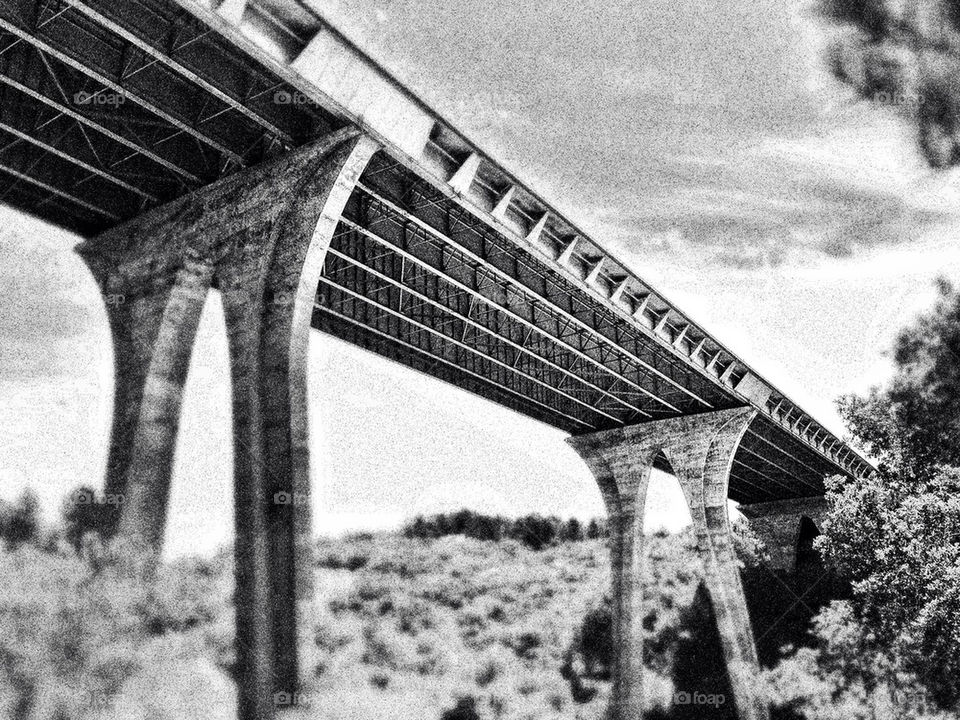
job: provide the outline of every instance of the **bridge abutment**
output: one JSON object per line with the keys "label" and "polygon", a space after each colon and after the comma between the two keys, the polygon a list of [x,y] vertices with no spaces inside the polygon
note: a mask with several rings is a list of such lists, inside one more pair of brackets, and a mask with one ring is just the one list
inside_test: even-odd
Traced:
{"label": "bridge abutment", "polygon": [[739,506],[740,512],[748,519],[750,528],[766,546],[770,557],[769,566],[778,570],[792,572],[799,570],[805,555],[813,549],[808,546],[819,531],[828,508],[824,497],[811,497],[743,505]]}
{"label": "bridge abutment", "polygon": [[309,331],[322,264],[339,218],[361,172],[377,148],[371,139],[347,128],[267,163],[227,178],[141,216],[77,247],[103,290],[114,342],[116,378],[115,409],[106,481],[107,491],[125,495],[111,531],[127,542],[157,556],[162,546],[182,395],[199,319],[210,286],[221,291],[230,354],[234,436],[235,598],[241,720],[273,718],[275,692],[296,693],[306,669],[300,661],[297,630],[312,598],[312,550],[306,373]]}
{"label": "bridge abutment", "polygon": [[751,689],[751,675],[758,668],[755,644],[732,543],[727,506],[727,487],[733,459],[742,437],[757,412],[751,408],[739,408],[651,422],[570,438],[569,442],[587,463],[599,484],[609,516],[611,545],[614,652],[611,710],[614,720],[633,720],[643,716],[643,567],[645,560],[643,544],[643,516],[650,471],[661,454],[674,471],[689,507],[697,542],[697,552],[703,565],[704,583],[714,607],[730,683],[739,716],[745,720],[763,720],[769,712]]}

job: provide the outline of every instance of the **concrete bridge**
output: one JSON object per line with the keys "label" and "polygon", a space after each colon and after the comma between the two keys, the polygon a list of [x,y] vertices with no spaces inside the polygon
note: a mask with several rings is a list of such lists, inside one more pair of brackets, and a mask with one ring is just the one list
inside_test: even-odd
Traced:
{"label": "concrete bridge", "polygon": [[644,496],[651,467],[670,469],[678,478],[690,508],[740,717],[763,718],[767,713],[746,682],[757,658],[730,538],[727,498],[735,499],[769,539],[779,564],[789,565],[801,516],[816,518],[825,476],[869,473],[865,461],[669,301],[377,65],[325,21],[317,0],[0,0],[0,189],[5,202],[86,237],[78,249],[102,288],[114,341],[116,364],[115,412],[105,488],[127,496],[114,532],[155,552],[162,541],[181,397],[200,311],[211,287],[223,296],[231,362],[235,461],[236,593],[241,719],[275,717],[274,693],[297,691],[303,671],[296,634],[311,590],[306,344],[312,326],[564,430],[597,478],[611,518],[617,656],[612,700],[616,718],[638,718],[641,706],[642,598],[639,590]]}

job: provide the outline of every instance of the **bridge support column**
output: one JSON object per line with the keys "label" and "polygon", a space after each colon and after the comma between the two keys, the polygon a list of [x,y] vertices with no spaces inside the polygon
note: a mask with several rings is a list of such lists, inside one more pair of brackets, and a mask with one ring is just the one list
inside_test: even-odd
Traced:
{"label": "bridge support column", "polygon": [[817,534],[827,511],[827,505],[824,497],[812,497],[743,505],[739,507],[740,512],[748,519],[750,527],[767,548],[770,556],[769,566],[780,571],[793,572],[797,570],[807,552],[813,552],[810,544]]}
{"label": "bridge support column", "polygon": [[751,690],[750,675],[758,668],[754,640],[732,544],[727,507],[727,487],[734,454],[756,412],[749,407],[650,422],[569,439],[591,469],[601,489],[609,515],[613,572],[612,602],[615,650],[611,709],[614,720],[636,720],[643,716],[643,630],[643,516],[649,475],[656,459],[662,454],[673,469],[689,506],[697,539],[697,550],[703,564],[704,582],[713,603],[737,713],[744,720],[761,720],[768,717],[768,711]]}
{"label": "bridge support column", "polygon": [[377,145],[353,129],[345,129],[272,161],[227,178],[82,244],[78,249],[97,279],[106,299],[115,346],[117,392],[107,479],[108,490],[125,496],[115,528],[119,537],[156,555],[161,550],[182,392],[199,318],[208,288],[214,283],[222,293],[230,356],[233,395],[236,619],[241,720],[263,720],[275,716],[274,692],[296,693],[307,670],[300,661],[297,629],[313,593],[306,367],[310,323],[324,257],[345,204]]}

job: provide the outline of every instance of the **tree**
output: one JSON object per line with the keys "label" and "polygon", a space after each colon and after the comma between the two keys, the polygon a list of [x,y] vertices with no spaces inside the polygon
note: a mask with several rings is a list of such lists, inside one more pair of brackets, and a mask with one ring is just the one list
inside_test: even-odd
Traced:
{"label": "tree", "polygon": [[820,0],[819,9],[827,19],[844,29],[829,50],[829,63],[834,74],[864,98],[895,107],[917,125],[921,150],[931,167],[943,168],[960,163],[960,3],[955,0],[908,0],[904,2],[887,2],[883,0]]}
{"label": "tree", "polygon": [[33,492],[29,490],[24,490],[14,504],[0,509],[0,539],[4,540],[10,546],[15,548],[25,543],[32,543],[38,541],[40,532],[39,507],[39,501]]}
{"label": "tree", "polygon": [[[885,666],[910,674],[945,708],[960,708],[960,634],[945,629],[960,627],[960,402],[960,370],[957,366],[960,347],[960,299],[948,283],[941,281],[935,307],[898,335],[893,354],[895,373],[887,388],[875,388],[866,396],[846,396],[839,405],[852,434],[880,460],[878,473],[853,480],[831,478],[826,483],[829,512],[822,525],[823,534],[815,543],[829,565],[853,582],[850,617],[863,626],[862,636],[875,656],[889,658]],[[873,678],[877,684],[888,680]]]}
{"label": "tree", "polygon": [[771,670],[764,673],[762,686],[769,704],[793,710],[786,717],[800,716],[809,720],[951,720],[957,716],[940,711],[928,693],[911,673],[905,669],[901,658],[879,647],[870,630],[856,619],[849,602],[836,601],[823,610],[814,620],[812,632],[814,643],[812,647],[803,647]]}
{"label": "tree", "polygon": [[584,533],[582,523],[576,518],[570,518],[564,525],[562,533],[562,540],[570,542],[578,542],[584,540]]}
{"label": "tree", "polygon": [[86,486],[82,486],[71,492],[65,503],[62,512],[64,526],[65,538],[76,550],[80,550],[84,537],[92,532],[103,538],[107,536],[113,507],[97,498],[95,490]]}
{"label": "tree", "polygon": [[513,525],[511,536],[531,549],[539,551],[553,544],[557,539],[559,532],[560,522],[558,518],[541,516],[537,514],[532,514],[517,519]]}
{"label": "tree", "polygon": [[595,518],[592,518],[588,524],[586,534],[587,539],[599,539],[606,536],[606,528],[602,521]]}
{"label": "tree", "polygon": [[937,280],[938,298],[932,310],[918,318],[914,324],[902,330],[896,339],[892,355],[896,372],[889,387],[875,388],[866,396],[845,396],[839,403],[840,412],[852,433],[880,463],[882,469],[919,480],[930,476],[938,465],[960,466],[960,296],[948,281],[941,279]]}

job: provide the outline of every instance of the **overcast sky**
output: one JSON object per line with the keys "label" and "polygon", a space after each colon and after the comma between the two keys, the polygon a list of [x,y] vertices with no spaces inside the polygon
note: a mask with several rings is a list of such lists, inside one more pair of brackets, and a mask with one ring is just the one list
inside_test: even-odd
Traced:
{"label": "overcast sky", "polygon": [[[959,198],[955,175],[928,171],[916,151],[912,130],[889,110],[857,101],[822,71],[820,56],[826,32],[801,9],[776,0],[706,2],[702,0],[553,2],[406,0],[343,0],[323,3],[325,15],[493,155],[532,185],[830,428],[842,432],[832,404],[836,396],[882,381],[889,369],[883,355],[897,329],[931,301],[937,273],[960,280]],[[311,401],[318,532],[391,525],[412,514],[468,506],[511,514],[533,511],[588,515],[602,512],[599,495],[585,469],[558,432],[317,333],[311,345]],[[9,497],[26,485],[35,488],[52,514],[70,486],[101,481],[112,400],[112,358],[105,318],[95,286],[71,248],[79,239],[0,209],[0,429],[0,494]],[[218,299],[214,294],[205,311],[185,400],[169,534],[172,551],[203,550],[227,539],[230,523],[230,428],[225,341]],[[661,498],[652,503],[657,522],[676,522],[677,508]]]}

